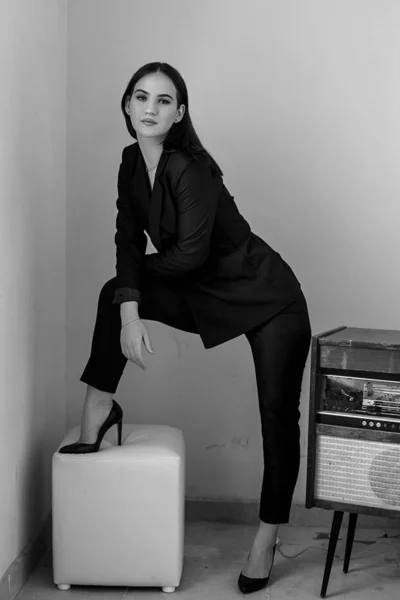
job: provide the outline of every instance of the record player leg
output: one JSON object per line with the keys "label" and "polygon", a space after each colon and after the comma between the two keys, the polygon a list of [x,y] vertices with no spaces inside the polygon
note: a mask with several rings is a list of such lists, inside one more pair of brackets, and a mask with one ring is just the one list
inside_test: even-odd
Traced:
{"label": "record player leg", "polygon": [[343,572],[347,574],[349,565],[354,538],[357,521],[358,515],[357,513],[350,513],[349,518],[347,538],[346,545],[344,563],[343,568]]}
{"label": "record player leg", "polygon": [[320,595],[322,599],[325,598],[334,556],[343,516],[344,513],[341,511],[334,511],[334,514],[330,533],[328,549],[323,578],[323,581]]}

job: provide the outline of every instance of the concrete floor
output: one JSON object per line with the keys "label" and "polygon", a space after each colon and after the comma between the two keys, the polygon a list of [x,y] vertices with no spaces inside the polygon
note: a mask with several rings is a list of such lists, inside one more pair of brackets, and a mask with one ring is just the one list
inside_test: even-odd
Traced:
{"label": "concrete floor", "polygon": [[[73,586],[67,591],[59,591],[52,581],[52,554],[50,549],[45,555],[18,596],[18,600],[93,600],[103,598],[110,600],[149,600],[164,598],[179,598],[187,600],[222,600],[243,597],[237,587],[237,578],[247,558],[257,526],[202,522],[188,523],[185,528],[185,553],[184,568],[180,586],[171,594],[163,594],[160,588],[139,588],[84,586]],[[370,529],[357,528],[348,575],[342,571],[347,526],[342,526],[327,592],[326,598],[376,600],[395,600],[400,598],[400,523],[398,530]],[[329,528],[319,527],[296,527],[288,525],[281,527],[279,534],[280,542],[268,587],[247,597],[256,599],[273,600],[288,598],[298,600],[319,598],[328,542]]]}

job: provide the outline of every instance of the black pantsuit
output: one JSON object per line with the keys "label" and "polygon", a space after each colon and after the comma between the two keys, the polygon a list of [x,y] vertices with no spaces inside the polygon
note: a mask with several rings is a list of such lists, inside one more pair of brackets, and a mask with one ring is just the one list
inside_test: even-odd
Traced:
{"label": "black pantsuit", "polygon": [[[300,456],[299,435],[299,402],[304,368],[310,345],[311,331],[307,305],[303,295],[300,291],[293,302],[272,317],[244,332],[250,344],[255,366],[261,422],[264,459],[264,476],[262,486],[259,517],[266,523],[288,523],[293,492],[298,476]],[[102,391],[115,393],[127,361],[121,350],[120,342],[121,324],[119,304],[112,303],[119,284],[116,276],[105,284],[100,293],[90,358],[80,380]],[[197,327],[183,293],[178,292],[176,287],[165,279],[148,276],[143,280],[141,288],[140,318],[157,321],[182,330],[198,334]]]}

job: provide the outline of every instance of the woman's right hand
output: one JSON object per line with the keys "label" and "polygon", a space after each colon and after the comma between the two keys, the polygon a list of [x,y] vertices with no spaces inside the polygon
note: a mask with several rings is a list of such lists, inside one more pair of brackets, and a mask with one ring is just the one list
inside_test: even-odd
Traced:
{"label": "woman's right hand", "polygon": [[135,363],[144,371],[147,369],[147,365],[144,361],[142,355],[142,339],[148,352],[153,353],[153,351],[148,333],[142,321],[139,319],[131,322],[122,327],[120,338],[122,352],[125,357]]}

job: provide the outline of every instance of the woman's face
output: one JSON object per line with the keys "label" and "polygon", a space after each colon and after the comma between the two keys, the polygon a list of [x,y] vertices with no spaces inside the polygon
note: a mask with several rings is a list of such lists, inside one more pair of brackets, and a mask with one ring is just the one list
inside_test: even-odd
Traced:
{"label": "woman's face", "polygon": [[[132,125],[136,132],[137,136],[159,138],[165,138],[169,130],[175,122],[179,122],[183,117],[185,109],[185,105],[177,106],[177,102],[176,89],[172,81],[164,73],[158,72],[149,74],[141,78],[136,84],[131,97],[127,101],[125,109],[130,116]],[[143,122],[149,118],[154,124]]]}

